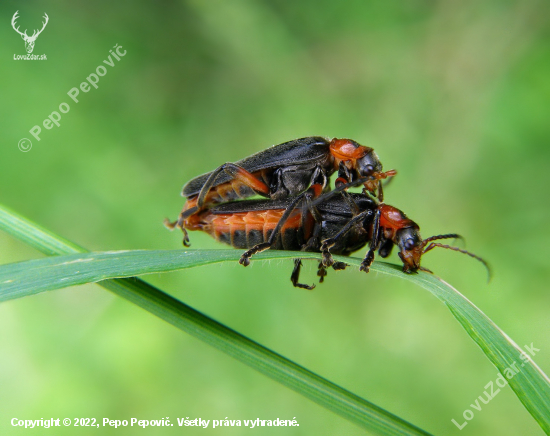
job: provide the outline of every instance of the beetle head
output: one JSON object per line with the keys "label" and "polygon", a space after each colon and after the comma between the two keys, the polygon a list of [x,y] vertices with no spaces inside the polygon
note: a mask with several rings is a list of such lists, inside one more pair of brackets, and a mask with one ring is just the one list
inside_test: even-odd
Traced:
{"label": "beetle head", "polygon": [[489,281],[491,277],[491,271],[489,266],[484,259],[472,253],[462,249],[444,244],[432,242],[436,240],[447,239],[452,239],[463,238],[457,234],[452,234],[438,235],[422,240],[418,228],[404,228],[396,232],[396,242],[400,249],[399,256],[403,263],[403,271],[406,273],[413,273],[419,270],[423,270],[428,272],[432,271],[420,266],[420,262],[422,255],[436,247],[445,248],[465,254],[483,263],[487,270]]}
{"label": "beetle head", "polygon": [[400,251],[398,254],[403,263],[403,271],[406,273],[413,273],[420,269],[420,263],[423,252],[424,245],[418,227],[414,226],[397,230],[395,234],[395,238],[394,242],[398,245]]}
{"label": "beetle head", "polygon": [[344,162],[349,171],[353,171],[353,178],[368,178],[364,185],[369,192],[374,193],[380,188],[380,180],[396,175],[396,171],[392,170],[383,173],[383,167],[377,155],[372,148],[364,146],[350,139],[340,139],[334,138],[330,144],[330,153],[340,162]]}
{"label": "beetle head", "polygon": [[370,177],[381,172],[383,168],[381,163],[378,157],[372,148],[370,151],[356,161],[356,170],[360,177]]}
{"label": "beetle head", "polygon": [[420,234],[419,227],[415,222],[411,220],[400,210],[392,206],[382,203],[379,205],[380,217],[380,226],[383,233],[383,242],[380,248],[382,257],[388,255],[392,247],[392,243],[397,245],[400,250],[398,254],[403,263],[403,271],[406,273],[414,273],[419,270],[430,271],[420,265],[422,256],[426,253],[434,248],[439,247],[449,249],[463,253],[483,263],[487,269],[490,277],[491,273],[488,265],[485,260],[474,254],[456,247],[434,242],[433,241],[445,239],[456,239],[462,237],[457,234],[446,234],[433,236],[423,240]]}

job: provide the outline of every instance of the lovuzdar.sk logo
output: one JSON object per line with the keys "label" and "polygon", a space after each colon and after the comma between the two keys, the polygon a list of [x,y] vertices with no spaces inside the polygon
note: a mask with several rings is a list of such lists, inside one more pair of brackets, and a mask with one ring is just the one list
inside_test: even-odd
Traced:
{"label": "lovuzdar.sk logo", "polygon": [[26,55],[14,55],[14,60],[46,60],[47,58],[45,54],[41,55],[33,55],[32,53],[34,49],[35,42],[37,38],[42,32],[45,28],[49,20],[48,16],[45,12],[44,17],[45,21],[43,23],[42,29],[38,30],[34,30],[31,36],[27,35],[27,29],[23,32],[19,31],[19,26],[16,27],[16,20],[19,18],[17,10],[13,16],[11,24],[14,30],[19,34],[20,34],[25,43]]}

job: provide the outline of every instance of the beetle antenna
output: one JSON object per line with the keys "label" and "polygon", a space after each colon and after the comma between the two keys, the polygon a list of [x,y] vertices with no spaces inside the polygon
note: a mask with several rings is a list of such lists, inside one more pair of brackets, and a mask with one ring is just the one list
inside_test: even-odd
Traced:
{"label": "beetle antenna", "polygon": [[445,235],[441,235],[433,236],[428,238],[423,241],[423,247],[425,247],[429,243],[435,240],[448,239],[452,238],[455,239],[464,239],[461,235],[455,234],[443,234]]}
{"label": "beetle antenna", "polygon": [[482,258],[472,253],[462,249],[439,243],[431,242],[428,247],[423,250],[422,254],[424,254],[436,247],[441,247],[460,252],[469,256],[479,261],[486,267],[488,274],[488,281],[490,281],[492,274],[491,270],[487,262]]}

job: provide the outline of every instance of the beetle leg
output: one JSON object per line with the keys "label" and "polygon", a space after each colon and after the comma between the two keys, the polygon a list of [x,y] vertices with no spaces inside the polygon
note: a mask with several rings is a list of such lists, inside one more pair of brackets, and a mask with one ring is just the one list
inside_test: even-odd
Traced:
{"label": "beetle leg", "polygon": [[258,194],[263,196],[268,197],[270,193],[269,187],[262,181],[257,178],[253,174],[241,167],[231,163],[227,163],[222,167],[224,167],[224,171],[237,180],[254,190]]}
{"label": "beetle leg", "polygon": [[344,270],[348,265],[346,263],[342,262],[334,262],[334,265],[333,263],[332,267],[335,271],[340,270]]}
{"label": "beetle leg", "polygon": [[383,194],[383,184],[380,182],[379,181],[378,188],[378,193],[377,197],[379,202],[383,202],[384,195]]}
{"label": "beetle leg", "polygon": [[355,203],[351,197],[351,196],[348,191],[342,191],[342,195],[347,204],[349,205],[351,210],[354,215],[359,214],[359,208],[356,203]]}
{"label": "beetle leg", "polygon": [[380,247],[378,251],[379,255],[383,258],[385,258],[389,256],[390,255],[394,245],[393,241],[390,239],[382,238],[381,240]]}
{"label": "beetle leg", "polygon": [[[327,270],[322,261],[320,263],[319,261],[317,276],[321,277],[320,278],[318,282],[323,283],[324,279],[327,275]],[[343,262],[335,262],[332,266],[332,267],[335,271],[340,270],[344,270],[347,266],[348,265]]]}
{"label": "beetle leg", "polygon": [[[306,202],[302,207],[302,227],[304,226],[305,216],[308,211],[311,213],[315,221],[315,226],[313,230],[312,235],[302,247],[302,251],[316,251],[319,245],[319,235],[321,231],[320,221],[321,217],[318,211],[311,203],[310,195],[305,195]],[[291,277],[291,281],[295,287],[311,290],[315,288],[315,285],[308,286],[298,282],[302,264],[301,259],[294,259],[295,265]],[[327,274],[326,269],[320,261],[317,274],[320,278],[319,282],[322,283]]]}
{"label": "beetle leg", "polygon": [[301,259],[294,259],[294,267],[293,271],[291,275],[291,281],[294,286],[300,288],[304,289],[311,290],[315,288],[314,284],[310,286],[308,285],[302,284],[298,282],[301,268],[302,264]]}
{"label": "beetle leg", "polygon": [[190,247],[190,242],[189,238],[188,233],[185,228],[182,228],[182,231],[184,235],[183,240],[183,245],[186,247]]}
{"label": "beetle leg", "polygon": [[190,246],[190,242],[188,234],[186,230],[183,226],[183,220],[179,219],[173,222],[170,222],[167,217],[164,221],[164,226],[170,230],[172,230],[177,227],[181,229],[183,233],[184,237],[183,238],[183,244],[186,248]]}
{"label": "beetle leg", "polygon": [[[379,201],[379,202],[383,202],[384,195],[383,193],[383,189],[387,187],[393,179],[396,174],[397,174],[396,170],[390,170],[384,173],[378,173],[378,175],[377,179],[379,180],[377,197]],[[384,183],[383,183],[381,179],[386,179]]]}
{"label": "beetle leg", "polygon": [[170,230],[173,230],[177,227],[179,220],[172,222],[167,218],[165,218],[163,223],[166,228]]}
{"label": "beetle leg", "polygon": [[360,271],[364,271],[368,273],[372,264],[374,260],[374,255],[375,251],[380,244],[380,217],[381,211],[379,207],[375,213],[372,230],[372,235],[369,249],[365,257],[362,262],[360,267]]}
{"label": "beetle leg", "polygon": [[248,266],[250,263],[250,257],[255,254],[266,250],[270,248],[272,244],[270,243],[272,242],[268,242],[264,243],[258,244],[244,253],[243,253],[240,258],[239,263],[244,266]]}
{"label": "beetle leg", "polygon": [[327,266],[328,267],[332,266],[335,262],[330,252],[330,248],[332,248],[335,244],[334,240],[328,239],[324,241],[323,242],[321,246],[321,251],[323,259],[322,260],[323,265]]}
{"label": "beetle leg", "polygon": [[[310,251],[318,252],[320,247],[320,237],[322,230],[322,224],[323,220],[322,216],[312,200],[312,198],[317,197],[321,194],[322,187],[319,183],[311,186],[309,190],[305,194],[305,201],[302,207],[302,219],[301,226],[304,231],[304,236],[310,235],[305,244],[302,246],[301,251],[312,252]],[[310,214],[314,222],[312,231],[310,227],[311,225]]]}
{"label": "beetle leg", "polygon": [[338,174],[338,179],[342,179],[346,181],[347,184],[351,181],[352,177],[349,171],[349,170],[344,163],[344,161],[341,161],[339,165]]}
{"label": "beetle leg", "polygon": [[310,186],[315,185],[317,184],[321,186],[322,190],[326,187],[328,183],[328,179],[326,174],[322,167],[318,166],[316,166],[311,178],[310,182]]}
{"label": "beetle leg", "polygon": [[255,245],[255,246],[243,253],[239,261],[240,264],[247,267],[250,263],[250,257],[255,254],[266,250],[273,246],[283,227],[293,211],[294,211],[299,201],[303,200],[305,194],[302,194],[294,199],[291,203],[287,208],[271,234],[269,240],[266,242]]}
{"label": "beetle leg", "polygon": [[224,171],[232,177],[249,187],[257,193],[264,196],[269,196],[269,187],[263,182],[257,178],[251,173],[238,165],[231,163],[225,163],[212,172],[200,190],[197,201],[197,206],[199,209],[203,207],[207,195],[214,186],[217,178],[220,173]]}
{"label": "beetle leg", "polygon": [[181,227],[186,219],[193,215],[199,211],[199,207],[195,206],[193,207],[181,212],[179,218],[177,222],[177,227]]}
{"label": "beetle leg", "polygon": [[225,163],[212,172],[201,189],[198,196],[197,203],[198,208],[203,206],[206,197],[208,193],[214,185],[215,181],[218,176],[224,169]]}
{"label": "beetle leg", "polygon": [[[321,251],[323,258],[323,264],[326,266],[331,266],[335,265],[335,263],[330,250],[336,243],[338,239],[344,235],[358,222],[364,219],[371,214],[372,214],[372,210],[367,210],[352,218],[348,222],[334,237],[324,240],[321,246]],[[337,269],[342,269],[344,268],[339,268],[343,262],[337,262]]]}
{"label": "beetle leg", "polygon": [[324,266],[322,261],[320,261],[318,267],[317,276],[320,277],[319,282],[323,284],[324,278],[327,274],[327,272],[325,266]]}
{"label": "beetle leg", "polygon": [[317,223],[322,223],[322,217],[320,213],[317,208],[313,205],[312,199],[320,196],[322,192],[323,186],[319,184],[314,184],[303,194],[305,198],[305,203],[303,207],[303,212],[309,211],[312,215],[314,219]]}

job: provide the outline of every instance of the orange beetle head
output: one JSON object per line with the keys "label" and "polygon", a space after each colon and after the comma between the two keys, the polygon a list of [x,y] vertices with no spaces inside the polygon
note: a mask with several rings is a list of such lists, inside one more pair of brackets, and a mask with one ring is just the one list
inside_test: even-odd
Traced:
{"label": "orange beetle head", "polygon": [[420,269],[420,264],[424,246],[418,227],[407,227],[397,231],[395,235],[395,242],[398,246],[400,250],[398,254],[403,263],[403,271],[407,273],[413,273]]}

